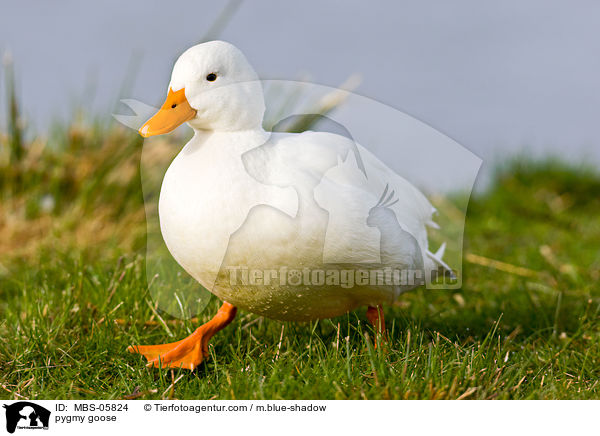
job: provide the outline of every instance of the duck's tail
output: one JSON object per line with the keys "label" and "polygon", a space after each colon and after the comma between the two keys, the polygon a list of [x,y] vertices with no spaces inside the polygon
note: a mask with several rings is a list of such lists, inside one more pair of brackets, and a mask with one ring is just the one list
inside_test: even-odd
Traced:
{"label": "duck's tail", "polygon": [[446,247],[446,243],[444,242],[437,251],[433,253],[427,250],[427,255],[437,266],[439,271],[448,276],[453,280],[456,280],[456,276],[452,269],[442,260],[442,258],[445,252]]}

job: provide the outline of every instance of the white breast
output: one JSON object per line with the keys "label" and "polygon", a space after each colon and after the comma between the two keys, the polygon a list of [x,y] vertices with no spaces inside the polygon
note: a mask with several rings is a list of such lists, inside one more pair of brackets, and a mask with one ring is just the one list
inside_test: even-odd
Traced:
{"label": "white breast", "polygon": [[263,185],[249,175],[245,169],[241,157],[244,151],[255,144],[265,142],[261,132],[246,132],[248,133],[214,134],[207,138],[195,136],[176,157],[166,172],[162,185],[159,202],[159,213],[161,232],[169,251],[181,266],[205,287],[211,290],[220,268],[231,234],[241,227],[251,209],[260,204],[270,204],[290,215],[295,215],[297,206],[295,193],[289,190]]}

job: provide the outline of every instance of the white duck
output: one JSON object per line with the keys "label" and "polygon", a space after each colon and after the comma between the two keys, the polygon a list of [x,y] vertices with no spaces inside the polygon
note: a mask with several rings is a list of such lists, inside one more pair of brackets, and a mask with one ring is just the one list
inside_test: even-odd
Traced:
{"label": "white duck", "polygon": [[[364,305],[368,306],[367,316],[380,332],[384,331],[382,304],[392,302],[399,293],[423,282],[403,284],[360,279],[360,271],[382,268],[383,259],[398,258],[391,266],[408,268],[418,264],[425,276],[447,266],[441,261],[441,252],[433,254],[428,251],[427,226],[432,224],[433,207],[418,190],[387,167],[368,151],[346,137],[324,132],[270,133],[261,128],[265,107],[262,87],[255,72],[242,53],[230,43],[215,41],[191,47],[175,63],[166,101],[159,111],[141,127],[140,134],[145,137],[167,133],[186,121],[196,133],[170,165],[162,184],[159,206],[161,232],[169,250],[178,263],[201,284],[225,302],[215,316],[186,339],[170,344],[128,347],[130,351],[144,355],[152,366],[195,368],[207,355],[208,342],[213,335],[232,321],[238,307],[274,319],[303,321],[337,316]],[[379,241],[386,238],[386,232],[398,231],[409,238],[390,235],[390,241],[405,241],[391,249]],[[332,225],[334,215],[345,217],[343,226]]]}

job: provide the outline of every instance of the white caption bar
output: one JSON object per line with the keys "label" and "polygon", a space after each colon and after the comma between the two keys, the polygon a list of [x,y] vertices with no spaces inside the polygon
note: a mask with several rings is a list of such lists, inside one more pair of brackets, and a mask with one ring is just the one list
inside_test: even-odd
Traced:
{"label": "white caption bar", "polygon": [[172,432],[193,430],[193,434],[234,434],[289,435],[313,433],[320,434],[370,434],[381,431],[412,435],[429,434],[493,435],[532,434],[554,435],[581,434],[597,431],[597,418],[600,407],[599,401],[321,401],[317,400],[279,401],[161,401],[144,399],[132,401],[0,401],[6,405],[2,418],[0,434],[12,428],[15,435],[74,435],[167,434]]}

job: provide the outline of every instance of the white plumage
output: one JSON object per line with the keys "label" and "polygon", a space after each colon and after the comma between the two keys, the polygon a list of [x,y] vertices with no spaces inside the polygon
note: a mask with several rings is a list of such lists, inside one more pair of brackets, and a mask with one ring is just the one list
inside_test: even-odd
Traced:
{"label": "white plumage", "polygon": [[[185,87],[185,96],[198,115],[189,122],[196,134],[170,165],[162,185],[159,206],[161,230],[168,248],[179,264],[206,288],[222,299],[243,309],[275,319],[306,320],[336,316],[362,305],[376,305],[392,301],[399,293],[416,285],[396,286],[368,285],[345,287],[339,284],[284,283],[279,279],[257,285],[243,284],[241,279],[232,280],[231,272],[250,271],[316,270],[335,271],[378,267],[382,264],[422,268],[427,275],[442,266],[441,253],[433,254],[428,251],[427,226],[435,226],[432,220],[434,208],[421,192],[390,169],[365,148],[342,136],[324,132],[286,133],[268,133],[261,128],[264,109],[262,89],[254,71],[238,49],[227,43],[216,41],[194,47],[183,54],[175,65],[170,87],[174,92]],[[206,83],[205,76],[211,72],[219,73],[216,83]],[[358,165],[359,159],[364,166],[364,172]]]}

